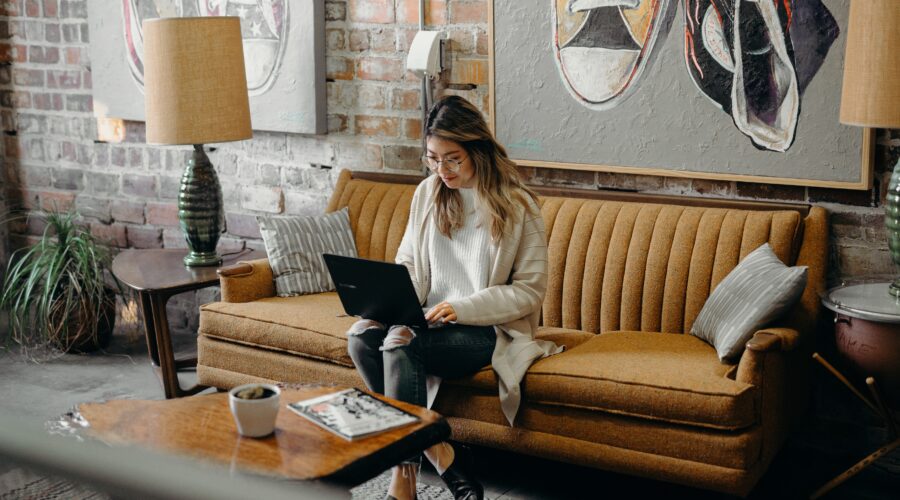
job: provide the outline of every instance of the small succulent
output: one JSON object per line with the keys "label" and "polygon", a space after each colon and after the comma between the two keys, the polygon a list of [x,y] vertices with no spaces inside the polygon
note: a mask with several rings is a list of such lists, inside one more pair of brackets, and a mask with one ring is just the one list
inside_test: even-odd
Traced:
{"label": "small succulent", "polygon": [[261,386],[253,386],[255,387],[250,387],[237,392],[235,395],[237,398],[250,400],[259,399],[266,397],[266,390]]}

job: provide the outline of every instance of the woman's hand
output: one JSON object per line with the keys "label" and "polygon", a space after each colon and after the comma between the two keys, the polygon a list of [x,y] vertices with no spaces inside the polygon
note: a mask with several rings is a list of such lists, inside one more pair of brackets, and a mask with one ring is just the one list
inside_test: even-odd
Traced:
{"label": "woman's hand", "polygon": [[425,315],[425,319],[430,323],[439,323],[437,322],[446,323],[456,321],[457,317],[456,313],[452,305],[445,301],[444,301],[431,308]]}

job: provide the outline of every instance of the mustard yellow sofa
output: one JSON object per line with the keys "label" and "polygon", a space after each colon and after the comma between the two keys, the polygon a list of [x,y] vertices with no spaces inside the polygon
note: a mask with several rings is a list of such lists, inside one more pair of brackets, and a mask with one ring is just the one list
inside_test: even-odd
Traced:
{"label": "mustard yellow sofa", "polygon": [[[592,467],[746,496],[764,473],[806,404],[810,345],[826,268],[827,223],[824,209],[817,207],[659,197],[589,191],[540,189],[549,245],[549,284],[539,336],[568,346],[566,352],[536,362],[525,377],[523,403],[514,428],[507,424],[499,406],[495,376],[489,366],[467,378],[444,382],[434,408],[449,419],[454,439]],[[364,386],[347,353],[345,332],[355,319],[346,317],[335,293],[276,298],[271,270],[264,258],[224,269],[221,274],[222,301],[203,305],[200,316],[197,371],[200,383],[224,389],[251,381],[320,382]],[[709,294],[743,257],[766,241],[786,263],[809,266],[808,284],[800,302],[781,323],[757,332],[736,364],[721,364],[711,346],[687,333]],[[348,207],[359,256],[392,261],[404,231],[416,178],[344,172],[340,176],[327,211]]]}

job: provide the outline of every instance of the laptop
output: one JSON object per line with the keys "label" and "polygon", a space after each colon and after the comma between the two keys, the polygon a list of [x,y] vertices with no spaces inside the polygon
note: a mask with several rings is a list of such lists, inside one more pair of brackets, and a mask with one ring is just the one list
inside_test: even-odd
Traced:
{"label": "laptop", "polygon": [[345,311],[349,315],[377,321],[388,326],[399,325],[429,328],[406,267],[399,264],[324,253],[322,255]]}

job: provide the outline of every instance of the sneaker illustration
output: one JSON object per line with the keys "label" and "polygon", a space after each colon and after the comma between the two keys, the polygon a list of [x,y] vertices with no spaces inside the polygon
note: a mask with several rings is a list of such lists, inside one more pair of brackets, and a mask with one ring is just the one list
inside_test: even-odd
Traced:
{"label": "sneaker illustration", "polygon": [[790,148],[794,140],[800,109],[800,86],[794,63],[793,44],[789,33],[792,15],[792,0],[683,0],[685,39],[684,56],[688,71],[696,86],[714,103],[731,116],[738,129],[752,140],[753,144],[760,149],[783,152]]}
{"label": "sneaker illustration", "polygon": [[627,98],[637,87],[642,74],[651,63],[674,18],[677,0],[553,0],[553,44],[557,66],[562,80],[572,97],[591,109],[604,110],[614,107]]}
{"label": "sneaker illustration", "polygon": [[288,0],[197,0],[200,16],[240,16],[248,90],[251,97],[265,93],[278,77],[286,44],[290,18]]}

